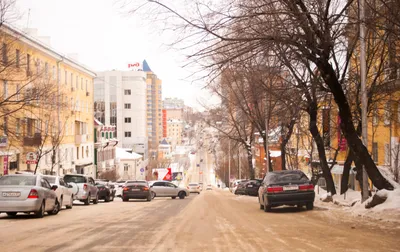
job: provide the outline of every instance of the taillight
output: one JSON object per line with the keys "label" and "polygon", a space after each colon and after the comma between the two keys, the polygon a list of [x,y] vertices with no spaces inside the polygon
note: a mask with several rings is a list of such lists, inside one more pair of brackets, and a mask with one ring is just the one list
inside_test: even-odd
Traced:
{"label": "taillight", "polygon": [[87,190],[88,188],[87,184],[84,184],[83,186],[83,190]]}
{"label": "taillight", "polygon": [[314,185],[312,184],[308,184],[310,185],[300,185],[299,188],[300,191],[313,191],[314,189]]}
{"label": "taillight", "polygon": [[189,185],[188,187],[187,185],[187,189],[190,189]]}
{"label": "taillight", "polygon": [[273,187],[268,187],[267,190],[268,193],[272,193],[281,192],[283,191],[283,187],[281,186],[275,186]]}
{"label": "taillight", "polygon": [[143,187],[142,190],[144,191],[148,191],[150,189],[147,187]]}
{"label": "taillight", "polygon": [[29,192],[28,198],[33,199],[37,199],[38,198],[38,194],[37,190],[33,189],[31,189],[30,194]]}
{"label": "taillight", "polygon": [[197,189],[200,189],[200,186],[198,186]]}
{"label": "taillight", "polygon": [[130,189],[128,187],[124,187],[123,190],[124,191],[128,191]]}

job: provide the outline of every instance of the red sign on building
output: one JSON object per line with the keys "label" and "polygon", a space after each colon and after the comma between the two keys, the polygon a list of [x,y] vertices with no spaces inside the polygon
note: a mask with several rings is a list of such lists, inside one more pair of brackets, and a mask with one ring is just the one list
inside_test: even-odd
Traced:
{"label": "red sign on building", "polygon": [[2,175],[8,175],[8,157],[7,155],[3,157],[3,172],[4,174]]}
{"label": "red sign on building", "polygon": [[338,142],[338,146],[340,149],[340,151],[346,151],[347,147],[347,141],[343,134],[342,133],[341,128],[340,130],[341,119],[339,115],[338,117],[338,128],[337,132],[338,132],[337,136]]}

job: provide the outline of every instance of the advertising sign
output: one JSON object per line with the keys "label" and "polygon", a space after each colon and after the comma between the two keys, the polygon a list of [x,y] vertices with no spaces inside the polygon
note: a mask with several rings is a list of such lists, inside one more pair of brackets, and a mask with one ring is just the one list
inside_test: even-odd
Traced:
{"label": "advertising sign", "polygon": [[182,174],[182,172],[173,172],[172,175],[172,180],[174,180],[181,181],[183,177]]}
{"label": "advertising sign", "polygon": [[32,152],[28,152],[26,156],[26,164],[36,164],[37,162],[38,157],[36,153]]}
{"label": "advertising sign", "polygon": [[8,175],[8,156],[4,156],[3,159],[3,172],[4,174],[2,175]]}
{"label": "advertising sign", "polygon": [[7,136],[0,136],[0,147],[7,147],[8,141],[8,140]]}

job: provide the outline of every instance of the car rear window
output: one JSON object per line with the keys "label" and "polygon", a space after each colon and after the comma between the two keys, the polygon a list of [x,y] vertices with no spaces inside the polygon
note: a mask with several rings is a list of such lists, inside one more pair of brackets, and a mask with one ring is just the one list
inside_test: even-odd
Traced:
{"label": "car rear window", "polygon": [[49,183],[54,184],[56,179],[55,177],[44,176],[44,177]]}
{"label": "car rear window", "polygon": [[35,186],[36,184],[36,176],[2,176],[4,177],[0,177],[0,185],[21,186]]}
{"label": "car rear window", "polygon": [[64,177],[64,181],[68,183],[72,183],[70,182],[77,183],[86,183],[87,181],[86,182],[86,177],[80,176],[71,175],[67,175],[65,176]]}
{"label": "car rear window", "polygon": [[271,174],[271,175],[268,180],[269,183],[277,183],[295,181],[301,181],[308,182],[309,180],[307,176],[304,173],[300,172],[292,172],[288,173],[279,173]]}

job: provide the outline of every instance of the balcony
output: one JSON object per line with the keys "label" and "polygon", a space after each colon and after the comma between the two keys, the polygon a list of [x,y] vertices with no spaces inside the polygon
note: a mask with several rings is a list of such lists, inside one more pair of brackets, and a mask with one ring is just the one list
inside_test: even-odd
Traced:
{"label": "balcony", "polygon": [[81,135],[75,135],[75,144],[78,145],[84,143],[88,142],[87,141],[87,135],[85,134]]}
{"label": "balcony", "polygon": [[30,136],[24,137],[23,142],[24,146],[39,146],[41,144],[42,138],[40,133],[35,133],[34,136]]}

